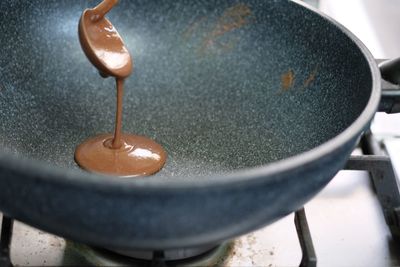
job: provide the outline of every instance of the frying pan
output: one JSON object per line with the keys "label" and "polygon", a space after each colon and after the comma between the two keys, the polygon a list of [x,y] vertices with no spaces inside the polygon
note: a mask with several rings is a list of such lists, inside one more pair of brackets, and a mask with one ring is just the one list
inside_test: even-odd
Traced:
{"label": "frying pan", "polygon": [[164,1],[148,0],[122,1],[108,16],[123,37],[135,60],[135,72],[127,82],[124,106],[124,131],[151,137],[163,145],[169,154],[166,166],[156,175],[144,178],[124,179],[86,173],[77,167],[73,159],[74,148],[85,138],[112,130],[115,106],[114,82],[110,79],[101,79],[81,51],[77,35],[78,20],[84,8],[95,6],[96,1],[26,1],[4,0],[0,3],[1,52],[0,57],[0,211],[31,225],[74,240],[98,246],[116,249],[168,249],[215,244],[267,225],[301,207],[324,187],[344,165],[362,132],[367,129],[380,101],[381,81],[379,70],[372,56],[358,39],[335,21],[295,1],[244,0],[240,1]]}

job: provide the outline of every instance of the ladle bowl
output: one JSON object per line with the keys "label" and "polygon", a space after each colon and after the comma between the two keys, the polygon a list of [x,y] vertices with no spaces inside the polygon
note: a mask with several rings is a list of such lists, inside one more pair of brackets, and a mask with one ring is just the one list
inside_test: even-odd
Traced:
{"label": "ladle bowl", "polygon": [[[127,48],[122,38],[109,20],[105,16],[118,2],[118,0],[103,0],[100,4],[93,8],[84,10],[79,21],[78,29],[79,39],[84,52],[92,64],[98,69],[101,76],[105,78],[109,76],[120,78],[127,78],[132,72],[133,66],[132,59]],[[101,42],[99,36],[104,36],[104,40]]]}

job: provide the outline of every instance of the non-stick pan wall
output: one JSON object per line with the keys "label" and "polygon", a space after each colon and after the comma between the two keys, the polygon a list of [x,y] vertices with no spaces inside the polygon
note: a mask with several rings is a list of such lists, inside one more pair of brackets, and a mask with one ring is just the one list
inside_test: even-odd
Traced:
{"label": "non-stick pan wall", "polygon": [[[334,29],[323,19],[304,9],[294,8],[295,4],[285,1],[122,1],[108,16],[124,38],[134,58],[135,68],[133,76],[127,81],[124,111],[124,131],[150,136],[165,146],[169,154],[167,165],[156,177],[190,177],[232,171],[236,169],[261,165],[309,150],[337,135],[354,121],[366,105],[371,89],[371,76],[367,62],[355,46],[341,31]],[[112,131],[115,105],[114,80],[102,80],[82,53],[77,36],[77,23],[83,9],[94,5],[97,1],[21,1],[7,0],[0,3],[1,54],[0,58],[0,142],[2,149],[60,166],[76,168],[73,158],[74,147],[84,139],[95,134]]]}
{"label": "non-stick pan wall", "polygon": [[[121,179],[89,174],[55,167],[62,166],[76,168],[72,157],[75,145],[91,135],[112,130],[114,113],[113,81],[100,79],[81,51],[77,38],[77,23],[82,9],[96,3],[83,1],[26,1],[2,0],[0,4],[0,144],[3,150],[12,151],[29,158],[25,160],[0,152],[0,211],[31,225],[73,240],[108,248],[157,250],[215,244],[270,223],[297,209],[323,188],[344,165],[360,134],[367,127],[378,105],[380,91],[379,73],[372,57],[362,44],[338,25],[295,3],[283,1],[244,1],[238,2],[206,1],[121,1],[120,6],[110,14],[110,18],[125,38],[135,59],[136,67],[134,74],[127,84],[125,112],[125,130],[151,136],[164,145],[170,154],[165,168],[153,178],[137,179]],[[267,163],[306,151],[306,153],[258,168],[246,169],[216,178],[215,174]],[[309,151],[340,133],[348,126],[347,130],[329,142]],[[47,161],[51,164],[43,165],[29,159]]]}

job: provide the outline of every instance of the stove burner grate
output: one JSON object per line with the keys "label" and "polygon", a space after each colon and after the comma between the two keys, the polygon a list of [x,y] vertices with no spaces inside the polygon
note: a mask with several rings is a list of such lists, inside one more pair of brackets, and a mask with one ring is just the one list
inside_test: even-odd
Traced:
{"label": "stove burner grate", "polygon": [[0,266],[8,267],[12,267],[12,264],[10,258],[10,248],[12,235],[13,225],[13,220],[5,215],[3,215],[2,223],[1,226],[0,247]]}
{"label": "stove burner grate", "polygon": [[[215,258],[220,259],[229,248],[227,243],[216,247],[205,253],[184,260],[170,261],[166,259],[164,251],[154,251],[152,254],[153,256],[151,260],[131,259],[130,264],[135,264],[138,266],[161,267],[176,266],[193,266],[193,263],[206,262],[218,263]],[[295,223],[297,232],[303,255],[300,267],[316,267],[317,261],[311,236],[307,221],[306,215],[303,208],[295,213]],[[9,267],[13,267],[10,257],[10,249],[13,225],[13,219],[4,215],[3,216],[0,240],[0,266]],[[78,248],[78,250],[86,250],[90,249],[90,253],[95,256],[97,255],[103,257],[107,260],[107,253],[112,253],[114,258],[117,254],[98,249],[92,249],[88,247],[83,248]],[[121,256],[121,259],[126,259],[129,257]],[[124,261],[122,265],[127,264]]]}

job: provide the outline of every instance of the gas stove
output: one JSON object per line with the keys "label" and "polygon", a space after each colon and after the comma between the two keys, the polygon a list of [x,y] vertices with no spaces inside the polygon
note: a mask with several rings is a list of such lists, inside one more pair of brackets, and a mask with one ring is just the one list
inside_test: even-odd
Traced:
{"label": "gas stove", "polygon": [[[191,248],[166,251],[110,251],[81,244],[38,230],[0,214],[1,223],[0,266],[148,266],[318,266],[400,266],[399,249],[400,197],[397,176],[400,172],[400,115],[377,114],[370,132],[365,134],[348,162],[345,170],[340,172],[322,192],[302,209],[262,229],[214,247]],[[308,2],[315,5],[319,4],[320,9],[337,19],[357,35],[371,50],[376,58],[392,58],[400,55],[400,47],[390,47],[390,44],[398,44],[396,29],[387,25],[399,25],[394,22],[396,0],[366,1],[356,1],[312,0]],[[388,14],[384,20],[382,14]]]}

